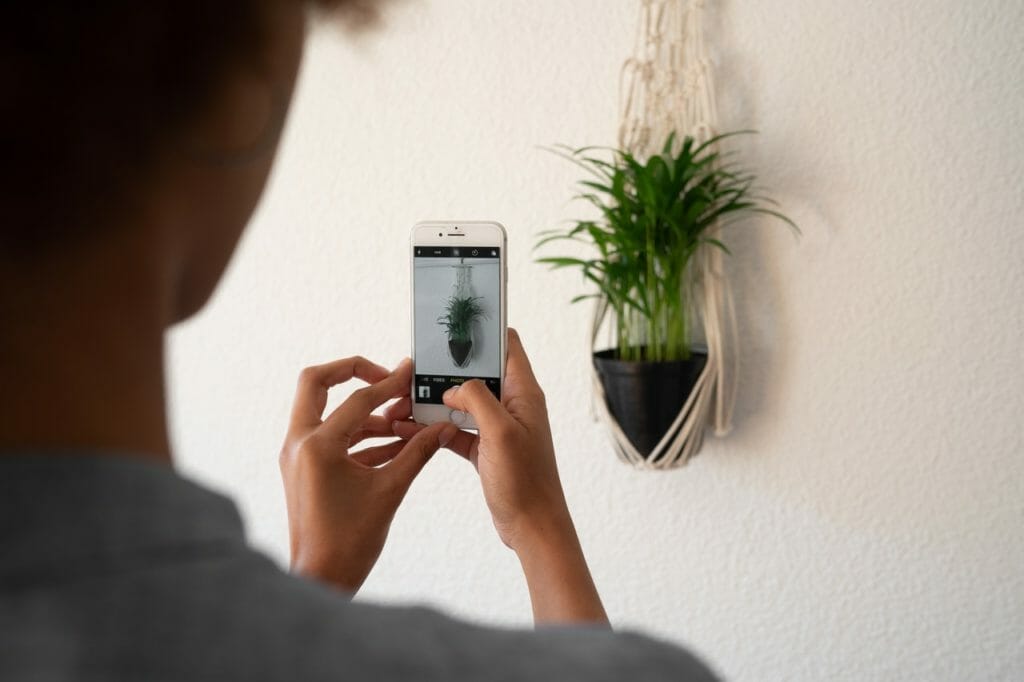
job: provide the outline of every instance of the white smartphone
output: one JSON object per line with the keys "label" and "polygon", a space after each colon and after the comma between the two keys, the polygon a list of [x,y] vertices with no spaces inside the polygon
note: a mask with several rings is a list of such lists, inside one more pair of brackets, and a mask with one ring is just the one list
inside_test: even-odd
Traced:
{"label": "white smartphone", "polygon": [[414,367],[411,390],[413,419],[423,425],[447,420],[462,428],[477,429],[472,416],[443,405],[443,395],[449,388],[475,378],[481,380],[501,400],[505,369],[507,330],[507,301],[506,230],[498,222],[456,221],[427,221],[414,225],[411,236],[412,342]]}

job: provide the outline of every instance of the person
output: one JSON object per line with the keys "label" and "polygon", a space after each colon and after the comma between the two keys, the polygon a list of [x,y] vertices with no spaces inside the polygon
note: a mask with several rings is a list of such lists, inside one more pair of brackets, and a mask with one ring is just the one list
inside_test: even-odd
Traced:
{"label": "person", "polygon": [[[423,426],[410,421],[410,362],[390,370],[363,358],[346,358],[302,371],[279,464],[286,492],[292,570],[288,574],[247,545],[234,504],[174,472],[168,436],[163,377],[165,330],[201,310],[220,278],[269,175],[300,61],[308,7],[298,0],[120,0],[7,2],[0,11],[3,95],[0,120],[5,152],[0,239],[0,509],[0,679],[319,680],[713,679],[708,669],[686,650],[635,634],[612,632],[587,567],[559,480],[543,394],[517,333],[509,331],[506,391],[500,403],[477,381],[445,395],[445,404],[469,412],[480,426],[479,436],[442,424]],[[465,623],[426,608],[380,606],[351,601],[380,553],[396,509],[416,475],[441,446],[453,450],[475,465],[498,535],[521,561],[539,631],[504,630]],[[324,415],[329,387],[355,379],[367,383],[336,409]],[[366,11],[370,4],[334,2],[335,8]],[[363,440],[383,438],[388,442],[354,450]]]}

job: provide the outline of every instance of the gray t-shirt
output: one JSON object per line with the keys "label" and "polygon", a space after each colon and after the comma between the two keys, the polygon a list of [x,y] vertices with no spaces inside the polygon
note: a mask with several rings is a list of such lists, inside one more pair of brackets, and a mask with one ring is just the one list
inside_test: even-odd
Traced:
{"label": "gray t-shirt", "polygon": [[327,587],[289,575],[246,544],[240,518],[232,502],[179,476],[169,467],[117,456],[0,456],[0,679],[24,682],[88,680],[280,680],[300,682],[326,680],[713,680],[711,673],[687,651],[637,635],[582,628],[547,628],[537,632],[486,628],[455,620],[427,608],[378,606],[351,602],[346,596]]}

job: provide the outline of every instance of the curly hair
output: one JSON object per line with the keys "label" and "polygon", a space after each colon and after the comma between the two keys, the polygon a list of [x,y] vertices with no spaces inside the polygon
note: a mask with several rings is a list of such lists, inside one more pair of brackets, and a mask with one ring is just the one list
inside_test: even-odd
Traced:
{"label": "curly hair", "polygon": [[274,2],[294,2],[323,9],[340,10],[359,25],[373,19],[376,3],[371,0],[92,0],[11,0],[0,5],[0,136],[4,171],[0,179],[0,205],[4,212],[0,234],[0,253],[28,252],[100,229],[105,207],[130,200],[158,151],[191,118],[202,112],[233,67],[259,58],[270,27],[266,25],[267,7]]}

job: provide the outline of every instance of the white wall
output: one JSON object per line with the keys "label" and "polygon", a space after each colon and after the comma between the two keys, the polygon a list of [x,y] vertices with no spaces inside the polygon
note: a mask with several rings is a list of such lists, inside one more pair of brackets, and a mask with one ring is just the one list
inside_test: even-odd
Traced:
{"label": "white wall", "polygon": [[[171,370],[175,441],[182,468],[239,499],[254,542],[284,562],[287,528],[276,463],[296,374],[303,365],[361,352],[393,364],[408,352],[407,231],[416,220],[448,216],[502,220],[510,229],[510,322],[519,328],[548,392],[563,478],[599,586],[614,621],[690,644],[737,680],[1003,680],[1024,678],[1024,390],[1019,343],[1024,330],[1023,103],[1020,1],[717,2],[711,29],[724,128],[758,127],[743,155],[805,233],[799,243],[776,225],[752,223],[733,233],[734,270],[744,344],[742,386],[734,435],[710,442],[690,466],[674,473],[639,473],[619,465],[586,408],[585,309],[567,305],[581,285],[573,272],[550,273],[530,261],[534,235],[579,212],[568,201],[577,172],[535,145],[614,143],[618,69],[631,47],[637,2],[622,0],[411,0],[396,5],[385,31],[353,43],[333,29],[320,30],[311,43],[282,153],[270,191],[211,307],[172,336]],[[526,624],[530,613],[517,563],[493,534],[472,469],[449,454],[434,459],[415,485],[394,526],[389,546],[362,594],[368,599],[426,601],[476,620]]]}

